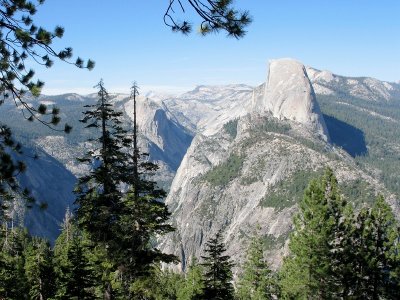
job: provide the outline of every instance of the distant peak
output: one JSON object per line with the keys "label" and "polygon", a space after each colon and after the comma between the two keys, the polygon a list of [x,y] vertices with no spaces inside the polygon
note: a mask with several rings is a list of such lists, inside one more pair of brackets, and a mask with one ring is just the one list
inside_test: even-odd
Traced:
{"label": "distant peak", "polygon": [[270,61],[267,81],[264,92],[262,97],[258,97],[254,99],[254,109],[257,111],[270,111],[275,118],[282,119],[289,119],[300,123],[304,125],[308,128],[316,132],[325,140],[330,140],[323,117],[316,99],[315,94],[306,70],[303,64],[296,60],[285,58],[283,59],[276,59]]}

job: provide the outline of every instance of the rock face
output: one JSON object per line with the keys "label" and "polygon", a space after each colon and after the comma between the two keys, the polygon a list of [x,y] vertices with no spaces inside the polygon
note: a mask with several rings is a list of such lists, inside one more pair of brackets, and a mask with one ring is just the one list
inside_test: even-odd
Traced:
{"label": "rock face", "polygon": [[251,99],[253,91],[253,87],[241,84],[236,85],[216,86],[198,86],[193,90],[173,98],[169,98],[162,101],[168,109],[177,119],[182,124],[186,127],[191,129],[195,133],[200,132],[205,135],[211,135],[221,129],[224,124],[230,120],[238,118],[245,115],[250,109],[252,104]]}
{"label": "rock face", "polygon": [[[141,135],[141,148],[149,153],[151,159],[161,164],[165,165],[172,177],[174,176],[184,155],[192,140],[193,134],[188,129],[181,125],[175,117],[162,102],[142,97],[137,98],[137,118],[138,129]],[[128,101],[123,105],[123,109],[133,122],[133,101]]]}
{"label": "rock face", "polygon": [[273,116],[281,120],[286,119],[298,122],[320,135],[325,141],[329,141],[329,135],[326,126],[316,99],[314,91],[304,66],[300,63],[291,59],[279,59],[270,62],[268,77],[263,97],[258,96],[258,99],[255,98],[254,109],[258,111],[270,111]]}
{"label": "rock face", "polygon": [[[161,247],[164,251],[174,253],[181,258],[181,267],[183,271],[193,256],[198,257],[204,255],[203,248],[206,241],[222,229],[228,253],[239,266],[242,261],[250,238],[254,234],[258,224],[261,228],[258,233],[263,237],[267,257],[273,268],[277,268],[287,250],[287,241],[292,225],[292,218],[297,209],[297,204],[310,179],[322,173],[324,168],[328,166],[333,169],[339,180],[349,192],[343,191],[349,200],[359,204],[376,192],[384,193],[394,209],[398,202],[393,194],[389,193],[380,182],[358,167],[350,155],[341,149],[333,146],[330,141],[328,132],[305,67],[300,63],[293,60],[284,59],[271,62],[267,82],[253,90],[251,106],[244,102],[242,108],[249,108],[246,113],[222,126],[211,134],[197,134],[183,159],[175,177],[166,201],[173,214],[175,233],[161,241]],[[360,183],[365,184],[360,191],[369,194],[365,197],[351,198],[352,193]],[[320,80],[334,82],[335,76],[326,72],[319,75]]]}
{"label": "rock face", "polygon": [[[149,94],[138,99],[138,122],[141,135],[140,146],[162,167],[156,180],[168,188],[174,179],[167,201],[173,213],[173,221],[177,230],[173,237],[162,241],[162,248],[181,257],[183,270],[193,254],[201,257],[203,244],[222,227],[229,254],[240,264],[248,242],[258,224],[264,240],[266,254],[274,267],[278,266],[286,250],[286,241],[292,225],[291,221],[304,187],[310,178],[320,173],[325,166],[331,166],[350,192],[360,186],[369,193],[368,200],[376,190],[384,193],[399,215],[400,207],[396,197],[387,192],[379,180],[393,173],[388,168],[399,170],[400,143],[389,134],[400,130],[400,85],[367,78],[349,78],[307,67],[294,60],[283,59],[270,62],[268,81],[255,88],[244,85],[212,86],[199,86],[192,91],[174,97]],[[38,200],[48,201],[49,208],[43,212],[37,207],[27,213],[25,221],[35,233],[52,238],[56,235],[66,207],[73,202],[72,190],[75,179],[63,166],[79,177],[87,171],[74,160],[93,145],[85,140],[91,133],[78,122],[84,105],[94,103],[96,95],[83,96],[69,94],[30,100],[60,107],[63,119],[73,122],[74,132],[66,136],[49,131],[35,122],[28,127],[15,117],[15,107],[7,102],[0,107],[0,120],[9,125],[26,140],[32,141],[44,151],[43,160],[28,162],[28,170],[23,181],[35,191]],[[385,154],[390,160],[378,170],[374,164],[359,166],[348,154],[370,155],[370,152],[380,159]],[[355,114],[362,123],[375,117],[375,129],[378,135],[367,137],[372,141],[380,141],[374,146],[366,143],[362,127],[356,123],[349,124]],[[128,125],[132,118],[132,104],[127,95],[117,94],[113,101],[117,108],[124,112],[125,121]],[[325,115],[321,115],[313,90],[317,93],[317,98]],[[334,143],[348,152],[334,148]],[[356,134],[358,143],[354,143]],[[329,137],[325,124],[330,132]]]}
{"label": "rock face", "polygon": [[[15,217],[27,227],[31,234],[48,238],[52,243],[56,239],[60,232],[60,226],[68,206],[72,211],[75,197],[73,191],[76,179],[62,164],[52,157],[37,149],[23,148],[23,154],[16,159],[23,160],[27,166],[26,172],[19,175],[18,179],[22,187],[28,188],[32,193],[36,201],[32,208],[26,209],[23,203],[16,203],[13,213]],[[33,155],[38,155],[38,159],[32,159]],[[45,209],[41,208],[42,203],[46,205]]]}

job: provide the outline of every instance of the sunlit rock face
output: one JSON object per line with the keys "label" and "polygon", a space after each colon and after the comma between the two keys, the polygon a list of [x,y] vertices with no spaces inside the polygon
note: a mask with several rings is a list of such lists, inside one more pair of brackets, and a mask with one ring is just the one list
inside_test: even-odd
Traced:
{"label": "sunlit rock face", "polygon": [[329,141],[329,135],[319,107],[316,98],[314,91],[304,66],[298,61],[291,59],[280,59],[276,60],[272,60],[269,65],[268,76],[263,95],[259,95],[254,98],[254,110],[259,111],[270,111],[273,116],[281,120],[287,119],[298,122],[320,135],[325,141]]}

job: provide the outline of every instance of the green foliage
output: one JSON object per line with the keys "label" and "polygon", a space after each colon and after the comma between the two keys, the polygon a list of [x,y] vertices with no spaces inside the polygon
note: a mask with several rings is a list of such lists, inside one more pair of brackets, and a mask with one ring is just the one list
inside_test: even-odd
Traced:
{"label": "green foliage", "polygon": [[25,260],[24,250],[29,240],[27,232],[18,228],[10,229],[5,226],[3,226],[0,235],[0,291],[0,298],[13,300],[28,299],[29,286],[27,283],[27,279],[24,268]]}
{"label": "green foliage", "polygon": [[247,251],[247,259],[243,267],[243,271],[240,277],[237,285],[236,298],[242,300],[258,300],[273,299],[274,287],[272,272],[269,267],[268,264],[264,258],[263,251],[263,245],[262,240],[258,237],[254,237]]}
{"label": "green foliage", "polygon": [[346,202],[341,199],[337,186],[337,181],[330,169],[327,169],[323,177],[311,181],[304,194],[303,200],[300,204],[300,211],[294,220],[295,229],[291,236],[289,245],[290,251],[290,255],[284,260],[284,264],[281,271],[281,283],[282,293],[284,297],[305,299],[310,297],[323,298],[331,297],[332,293],[337,292],[335,282],[338,275],[334,273],[333,257],[332,256],[335,251],[340,251],[340,247],[336,248],[336,243],[340,240],[338,236],[346,207]]}
{"label": "green foliage", "polygon": [[311,179],[317,177],[321,173],[320,171],[304,170],[299,170],[294,173],[288,180],[281,181],[274,186],[271,192],[264,196],[260,203],[261,206],[266,207],[273,207],[278,211],[283,209],[287,207],[290,207],[297,203],[299,203],[306,188]]}
{"label": "green foliage", "polygon": [[400,287],[399,269],[400,263],[399,241],[400,237],[398,225],[390,208],[381,195],[378,197],[372,208],[363,208],[354,219],[351,234],[351,263],[352,275],[351,280],[356,288],[351,292],[355,297],[366,299],[394,299],[398,296],[398,292]]}
{"label": "green foliage", "polygon": [[235,139],[237,135],[237,133],[238,119],[234,119],[229,121],[223,125],[224,130],[229,134],[232,139]]}
{"label": "green foliage", "polygon": [[131,294],[128,299],[139,299],[166,300],[174,300],[179,299],[177,295],[181,289],[184,284],[184,279],[181,274],[166,270],[161,270],[158,267],[153,269],[151,273],[144,277],[138,278],[131,286]]}
{"label": "green foliage", "polygon": [[220,230],[216,235],[216,236],[210,239],[206,244],[205,253],[206,255],[201,257],[203,261],[201,264],[204,269],[204,278],[203,282],[204,286],[200,299],[219,300],[228,300],[234,298],[234,291],[232,283],[233,276],[232,271],[233,264],[231,261],[229,256],[223,255],[226,250],[225,246],[222,241],[222,235]]}
{"label": "green foliage", "polygon": [[177,292],[177,300],[189,300],[198,299],[201,297],[204,286],[204,280],[203,275],[204,271],[202,266],[198,264],[196,259],[194,258],[188,270],[184,281],[180,288]]}
{"label": "green foliage", "polygon": [[[100,256],[104,257],[99,261],[101,270],[96,272],[102,276],[104,293],[109,297],[115,297],[120,293],[126,295],[129,291],[132,282],[140,283],[144,277],[153,272],[154,264],[161,262],[169,263],[176,260],[175,256],[163,253],[155,246],[153,241],[156,236],[165,234],[173,230],[171,225],[167,224],[170,214],[162,200],[166,193],[161,189],[157,188],[156,183],[148,179],[157,169],[156,165],[143,159],[136,142],[136,118],[134,122],[134,130],[133,139],[129,138],[127,132],[122,126],[121,113],[114,110],[102,81],[98,84],[99,94],[99,100],[97,104],[88,106],[91,110],[85,112],[83,120],[87,127],[100,130],[99,137],[93,140],[97,145],[97,149],[89,151],[80,161],[92,165],[92,171],[87,175],[80,178],[76,190],[77,196],[77,218],[80,229],[88,234],[98,252],[96,259]],[[136,101],[137,89],[136,84],[133,88],[134,110],[136,116]],[[133,155],[128,151],[133,142]]]}
{"label": "green foliage", "polygon": [[68,209],[63,223],[61,235],[57,238],[54,248],[54,257],[53,262],[55,273],[56,292],[55,299],[94,299],[95,281],[95,275],[93,269],[93,265],[89,258],[89,247],[90,243],[75,225]]}
{"label": "green foliage", "polygon": [[187,21],[178,21],[174,15],[180,9],[185,12],[184,2],[187,2],[192,9],[201,17],[201,22],[199,27],[199,31],[201,35],[218,32],[222,30],[226,32],[228,36],[239,38],[243,37],[247,31],[243,29],[251,23],[251,18],[247,11],[242,12],[235,10],[232,6],[232,0],[187,1],[179,0],[171,0],[164,15],[164,23],[173,30],[187,34],[192,30],[192,25]]}
{"label": "green foliage", "polygon": [[33,237],[31,241],[26,246],[24,250],[25,262],[25,273],[29,286],[29,290],[28,294],[31,299],[48,299],[54,296],[55,289],[54,272],[52,261],[52,252],[48,242],[39,238]]}
{"label": "green foliage", "polygon": [[99,90],[98,94],[99,100],[97,104],[85,106],[92,109],[85,112],[82,121],[87,127],[100,130],[100,136],[93,141],[97,143],[98,147],[95,151],[88,151],[84,157],[79,159],[80,162],[90,164],[96,164],[90,174],[80,177],[75,191],[77,195],[76,203],[78,207],[76,212],[79,226],[90,233],[92,239],[96,242],[100,242],[111,243],[115,232],[119,232],[118,223],[114,221],[119,218],[122,208],[121,200],[123,196],[118,186],[126,181],[125,177],[130,171],[128,164],[129,160],[126,153],[122,149],[130,146],[131,141],[127,136],[126,132],[121,126],[120,118],[122,113],[114,111],[108,93],[104,87],[102,80],[97,86]]}
{"label": "green foliage", "polygon": [[303,200],[300,204],[300,211],[294,220],[295,228],[289,243],[290,255],[284,259],[284,263],[280,273],[280,285],[283,298],[294,299],[326,298],[333,299],[396,299],[400,282],[399,273],[400,260],[399,243],[400,238],[398,225],[388,205],[380,195],[372,208],[363,208],[356,214],[351,206],[341,199],[336,180],[331,171],[327,170],[324,176],[317,180],[313,180],[305,192]]}
{"label": "green foliage", "polygon": [[238,176],[241,170],[243,164],[244,158],[238,154],[232,153],[227,160],[221,163],[213,168],[205,174],[203,178],[213,186],[221,186],[228,184],[232,180]]}

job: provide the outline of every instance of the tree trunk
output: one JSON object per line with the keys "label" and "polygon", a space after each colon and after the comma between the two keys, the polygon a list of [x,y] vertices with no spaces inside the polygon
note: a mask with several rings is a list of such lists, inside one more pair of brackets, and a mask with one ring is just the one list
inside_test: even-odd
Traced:
{"label": "tree trunk", "polygon": [[113,300],[112,289],[111,283],[107,281],[106,288],[104,295],[104,300]]}

